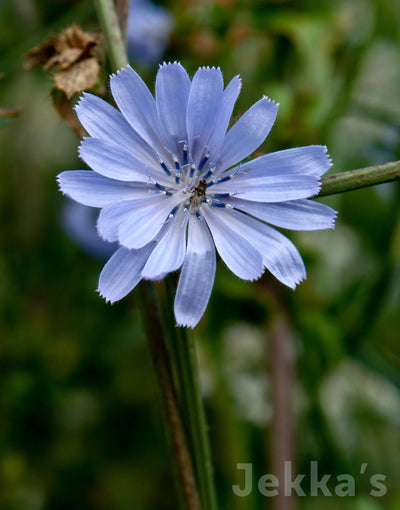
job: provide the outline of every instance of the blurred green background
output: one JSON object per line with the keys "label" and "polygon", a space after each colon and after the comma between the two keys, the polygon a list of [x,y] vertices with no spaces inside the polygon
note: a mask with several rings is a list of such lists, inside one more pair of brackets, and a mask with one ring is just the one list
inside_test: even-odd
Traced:
{"label": "blurred green background", "polygon": [[[53,109],[50,91],[52,78],[41,70],[23,71],[23,55],[47,36],[77,21],[86,31],[99,28],[92,1],[1,0],[0,11],[0,107],[20,108],[20,117],[0,120],[0,510],[84,510],[173,509],[177,507],[151,364],[136,305],[139,295],[136,289],[130,297],[110,307],[95,292],[103,260],[85,251],[62,225],[66,199],[58,192],[55,177],[61,170],[83,168],[77,156],[78,139]],[[220,262],[211,302],[196,332],[221,509],[242,510],[273,508],[274,502],[254,491],[246,498],[235,497],[230,486],[243,481],[236,463],[253,463],[255,478],[271,471],[270,450],[274,440],[271,429],[272,397],[270,336],[275,315],[284,314],[290,326],[296,377],[293,385],[296,473],[310,473],[310,461],[318,460],[320,474],[350,474],[356,478],[355,497],[298,497],[297,508],[314,509],[398,510],[400,504],[400,185],[389,184],[324,199],[339,212],[335,231],[289,234],[304,256],[309,278],[294,292],[281,288],[267,273],[259,283],[238,281]],[[181,61],[191,74],[201,65],[220,65],[226,81],[240,73],[244,86],[235,111],[236,117],[264,94],[280,102],[278,119],[262,150],[268,151],[309,144],[327,144],[337,172],[400,159],[400,3],[389,0],[217,0],[165,0],[161,5],[169,11],[170,26],[159,49],[160,59]],[[157,64],[132,58],[131,62],[153,88]],[[370,475],[385,474],[386,496],[371,497]],[[366,474],[360,474],[361,463],[368,463]],[[104,63],[102,84],[108,73]]]}

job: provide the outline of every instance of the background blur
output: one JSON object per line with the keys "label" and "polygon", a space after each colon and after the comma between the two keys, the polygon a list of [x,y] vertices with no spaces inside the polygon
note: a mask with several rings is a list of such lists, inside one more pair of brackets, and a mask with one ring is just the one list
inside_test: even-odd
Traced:
{"label": "background blur", "polygon": [[[55,177],[62,170],[83,168],[77,156],[78,138],[51,107],[51,76],[40,69],[23,71],[23,55],[47,36],[75,22],[87,30],[99,29],[92,1],[1,0],[0,11],[0,107],[21,109],[19,117],[0,120],[0,510],[143,510],[176,508],[167,447],[161,424],[151,365],[136,306],[137,292],[114,306],[106,305],[95,291],[107,248],[81,232],[90,218],[74,214],[57,188]],[[294,292],[275,284],[267,273],[258,284],[239,281],[220,262],[213,295],[204,318],[196,330],[221,509],[244,510],[272,508],[273,501],[255,491],[245,499],[234,496],[230,487],[244,479],[235,464],[253,462],[255,479],[271,471],[272,432],[271,327],[277,314],[286,318],[296,376],[293,386],[296,472],[310,474],[310,460],[319,460],[319,473],[354,475],[356,497],[302,497],[297,500],[298,509],[317,509],[396,510],[400,508],[400,185],[388,184],[322,200],[340,212],[335,231],[289,234],[305,258],[309,278]],[[268,151],[309,144],[327,144],[337,172],[400,159],[400,3],[389,0],[217,0],[167,0],[157,5],[140,0],[129,26],[131,62],[152,88],[159,60],[180,60],[192,75],[199,65],[220,65],[226,82],[239,73],[244,86],[235,111],[237,116],[265,94],[281,103],[276,123],[262,150]],[[370,475],[386,474],[387,495],[371,497]],[[104,92],[108,70],[105,62],[97,93]],[[360,474],[361,463],[368,463],[365,474]]]}

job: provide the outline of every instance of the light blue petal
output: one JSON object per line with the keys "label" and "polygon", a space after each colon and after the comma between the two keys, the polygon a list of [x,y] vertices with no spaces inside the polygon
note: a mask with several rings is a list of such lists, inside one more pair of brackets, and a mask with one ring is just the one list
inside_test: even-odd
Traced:
{"label": "light blue petal", "polygon": [[141,279],[141,272],[146,261],[154,246],[152,242],[148,245],[139,250],[129,250],[122,247],[117,250],[104,266],[99,278],[98,293],[108,301],[112,303],[123,298],[138,284]]}
{"label": "light blue petal", "polygon": [[225,193],[232,193],[243,199],[261,202],[277,202],[307,198],[316,195],[319,191],[320,187],[320,183],[317,177],[306,175],[288,175],[278,176],[268,176],[256,179],[248,178],[238,178],[239,176],[222,183],[216,184],[210,188],[210,194]]}
{"label": "light blue petal", "polygon": [[220,69],[203,67],[196,72],[193,78],[190,90],[187,109],[187,128],[191,155],[196,165],[198,165],[213,131],[223,94],[223,78]]}
{"label": "light blue petal", "polygon": [[293,174],[309,175],[319,177],[322,175],[331,167],[332,163],[327,152],[327,147],[319,145],[311,145],[283,150],[267,154],[240,165],[240,175],[237,176],[241,178],[246,175],[250,178],[256,178],[266,176]]}
{"label": "light blue petal", "polygon": [[[108,242],[113,242],[118,241],[118,231],[122,222],[130,216],[134,207],[135,201],[131,200],[127,200],[122,202],[111,204],[103,208],[100,212],[97,223],[97,230],[99,235]],[[138,199],[139,203],[142,203],[144,199]]]}
{"label": "light blue petal", "polygon": [[57,178],[61,191],[74,200],[87,206],[101,208],[114,202],[132,199],[148,197],[148,188],[145,184],[139,183],[129,183],[106,178],[91,171],[79,170],[73,171],[65,171],[59,174]]}
{"label": "light blue petal", "polygon": [[77,114],[80,121],[88,133],[92,136],[112,143],[126,150],[150,166],[158,169],[159,165],[152,148],[136,133],[118,110],[103,100],[96,96],[89,93],[84,93],[75,108]]}
{"label": "light blue petal", "polygon": [[79,154],[83,161],[97,173],[106,177],[122,181],[129,181],[148,182],[149,176],[146,165],[141,161],[137,159],[131,154],[118,146],[96,138],[86,138],[81,143],[79,150]]}
{"label": "light blue petal", "polygon": [[270,131],[277,115],[278,105],[266,97],[255,103],[249,110],[248,109],[226,134],[220,151],[221,153],[219,164],[219,173],[241,161],[257,149],[265,139]]}
{"label": "light blue petal", "polygon": [[179,200],[176,196],[167,197],[160,195],[149,199],[140,199],[132,203],[131,213],[122,220],[118,229],[118,239],[121,245],[130,249],[139,249],[149,242],[156,236],[163,226],[169,215]]}
{"label": "light blue petal", "polygon": [[333,228],[336,215],[335,211],[326,205],[306,199],[277,203],[264,203],[245,200],[233,197],[225,200],[226,202],[243,211],[261,220],[282,228],[302,231],[305,230],[316,230]]}
{"label": "light blue petal", "polygon": [[207,226],[204,221],[199,221],[191,216],[189,225],[188,244],[186,256],[180,276],[175,298],[174,309],[176,320],[178,325],[194,328],[201,318],[207,306],[211,293],[214,281],[216,269],[216,255],[213,241]]}
{"label": "light blue petal", "polygon": [[156,79],[156,106],[162,129],[171,137],[175,144],[181,142],[180,147],[183,148],[183,142],[187,142],[186,117],[186,113],[190,87],[190,80],[184,68],[177,62],[172,64],[163,64],[158,71]]}
{"label": "light blue petal", "polygon": [[215,124],[208,143],[211,152],[210,161],[217,161],[222,142],[226,133],[232,115],[233,109],[240,92],[242,83],[239,76],[235,76],[226,87],[223,93],[221,103],[219,107]]}
{"label": "light blue petal", "polygon": [[180,268],[184,261],[186,250],[186,235],[188,216],[183,211],[183,206],[180,211],[176,213],[174,219],[169,221],[166,226],[166,231],[150,256],[142,272],[142,277],[148,279],[159,279],[166,274]]}
{"label": "light blue petal", "polygon": [[225,215],[221,214],[221,209],[202,205],[201,210],[213,236],[214,242],[219,254],[231,271],[240,278],[247,280],[254,280],[260,277],[264,270],[262,258],[259,252],[241,235],[231,228],[229,220]]}
{"label": "light blue petal", "polygon": [[151,93],[144,82],[136,72],[129,65],[115,74],[111,76],[110,83],[112,94],[120,110],[128,122],[132,127],[161,157],[165,159],[166,153],[164,146],[166,142],[162,137],[155,101]]}
{"label": "light blue petal", "polygon": [[264,223],[243,213],[227,208],[217,210],[222,221],[224,221],[234,230],[251,244],[262,256],[263,263],[274,276],[280,281],[289,287],[294,289],[296,285],[306,278],[306,271],[302,258],[294,244],[282,234]]}

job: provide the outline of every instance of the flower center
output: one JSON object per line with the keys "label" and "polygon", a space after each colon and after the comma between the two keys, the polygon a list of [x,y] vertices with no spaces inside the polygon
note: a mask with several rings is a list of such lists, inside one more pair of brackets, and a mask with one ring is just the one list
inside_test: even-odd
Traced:
{"label": "flower center", "polygon": [[203,180],[200,180],[198,184],[193,191],[189,202],[189,213],[194,214],[198,211],[200,207],[206,196],[206,192],[207,184],[206,180],[202,179]]}

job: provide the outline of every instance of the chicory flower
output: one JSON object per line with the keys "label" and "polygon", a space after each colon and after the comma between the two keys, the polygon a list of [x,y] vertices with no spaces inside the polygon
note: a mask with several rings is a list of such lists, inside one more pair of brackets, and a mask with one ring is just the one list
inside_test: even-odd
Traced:
{"label": "chicory flower", "polygon": [[107,301],[115,302],[127,295],[142,279],[157,280],[181,268],[174,304],[177,325],[194,327],[202,317],[211,295],[216,269],[216,252],[235,275],[245,280],[257,280],[267,268],[281,283],[293,288],[306,277],[304,263],[297,249],[288,238],[271,226],[297,230],[316,230],[334,227],[335,212],[327,206],[307,199],[316,195],[320,187],[319,177],[332,166],[325,146],[314,145],[278,151],[244,162],[266,138],[276,118],[278,105],[266,97],[259,100],[228,130],[233,109],[241,87],[241,79],[236,75],[225,88],[220,68],[200,68],[191,80],[179,62],[161,65],[157,74],[155,98],[136,72],[129,66],[111,76],[111,91],[119,110],[94,95],[84,94],[76,108],[79,119],[90,136],[82,141],[79,151],[81,158],[92,170],[63,171],[58,177],[60,188],[68,196],[86,206],[101,208],[97,225],[99,236],[110,242],[118,242],[120,246],[107,262],[100,275],[98,291]]}

